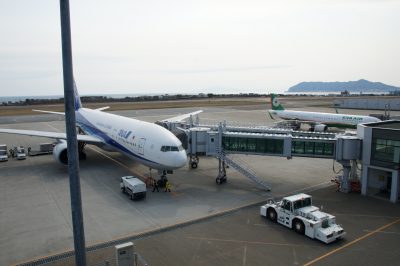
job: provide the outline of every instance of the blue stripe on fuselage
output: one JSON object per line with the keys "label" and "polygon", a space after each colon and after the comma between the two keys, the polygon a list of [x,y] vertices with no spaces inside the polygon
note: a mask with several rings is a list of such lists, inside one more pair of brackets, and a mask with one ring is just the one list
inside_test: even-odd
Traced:
{"label": "blue stripe on fuselage", "polygon": [[153,164],[157,166],[161,166],[162,165],[158,163],[147,159],[140,156],[134,153],[117,142],[111,138],[106,134],[96,127],[83,116],[80,112],[76,112],[76,119],[77,123],[83,130],[91,135],[93,135],[100,138],[104,140],[105,143],[116,148],[117,149],[123,151],[123,152],[136,158],[139,160],[145,161]]}

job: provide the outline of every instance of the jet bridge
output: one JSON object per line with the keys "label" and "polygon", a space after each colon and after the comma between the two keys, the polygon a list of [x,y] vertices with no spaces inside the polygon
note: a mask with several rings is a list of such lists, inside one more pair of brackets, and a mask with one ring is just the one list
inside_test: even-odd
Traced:
{"label": "jet bridge", "polygon": [[358,137],[337,135],[330,133],[296,131],[289,129],[282,129],[263,127],[258,127],[228,126],[224,123],[220,123],[218,127],[214,125],[201,125],[197,122],[195,126],[192,122],[186,125],[173,126],[174,129],[178,128],[184,132],[185,138],[182,142],[188,143],[187,149],[192,168],[197,168],[199,161],[199,156],[213,156],[219,159],[219,171],[216,181],[218,185],[226,182],[226,165],[229,165],[264,188],[270,191],[270,187],[255,174],[236,154],[285,157],[290,160],[293,157],[304,157],[333,159],[343,165],[343,175],[341,178],[341,189],[346,192],[349,191],[349,178],[352,172],[352,160],[356,160],[360,159],[361,153],[361,141]]}

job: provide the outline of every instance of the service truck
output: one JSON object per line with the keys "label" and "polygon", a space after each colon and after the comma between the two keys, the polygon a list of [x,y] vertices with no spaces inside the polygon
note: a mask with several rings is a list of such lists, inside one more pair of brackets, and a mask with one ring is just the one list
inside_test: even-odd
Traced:
{"label": "service truck", "polygon": [[304,234],[313,239],[317,239],[325,243],[330,243],[344,236],[345,234],[344,230],[340,225],[336,224],[335,216],[320,211],[318,207],[312,206],[312,196],[303,193],[283,198],[282,200],[277,202],[270,200],[264,205],[260,207],[260,214],[272,221],[293,229],[295,231],[300,234]]}
{"label": "service truck", "polygon": [[0,161],[8,161],[7,145],[5,144],[0,144]]}
{"label": "service truck", "polygon": [[26,159],[26,155],[24,147],[20,146],[14,148],[14,153],[16,156],[17,160],[22,160]]}
{"label": "service truck", "polygon": [[146,196],[146,184],[138,178],[133,176],[125,176],[120,178],[120,187],[122,192],[127,194],[130,196],[131,200],[134,200],[147,197]]}

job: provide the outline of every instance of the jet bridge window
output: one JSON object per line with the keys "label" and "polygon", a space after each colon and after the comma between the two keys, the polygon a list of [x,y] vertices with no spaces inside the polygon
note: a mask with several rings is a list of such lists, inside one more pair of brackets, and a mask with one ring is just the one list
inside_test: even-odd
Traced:
{"label": "jet bridge window", "polygon": [[237,137],[223,136],[222,141],[222,146],[225,150],[229,151],[248,152],[279,154],[283,153],[283,140],[279,139],[269,139],[259,138]]}
{"label": "jet bridge window", "polygon": [[328,156],[332,156],[333,154],[334,149],[334,145],[335,144],[326,142],[304,141],[296,140],[292,142],[292,153],[295,154],[319,155]]}

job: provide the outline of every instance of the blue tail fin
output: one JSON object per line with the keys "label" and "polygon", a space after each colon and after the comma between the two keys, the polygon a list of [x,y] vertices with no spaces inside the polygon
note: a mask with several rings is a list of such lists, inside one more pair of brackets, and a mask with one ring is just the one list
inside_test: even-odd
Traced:
{"label": "blue tail fin", "polygon": [[74,82],[74,92],[75,102],[74,100],[75,111],[76,111],[81,108],[82,108],[82,105],[79,94],[78,93],[75,81]]}

